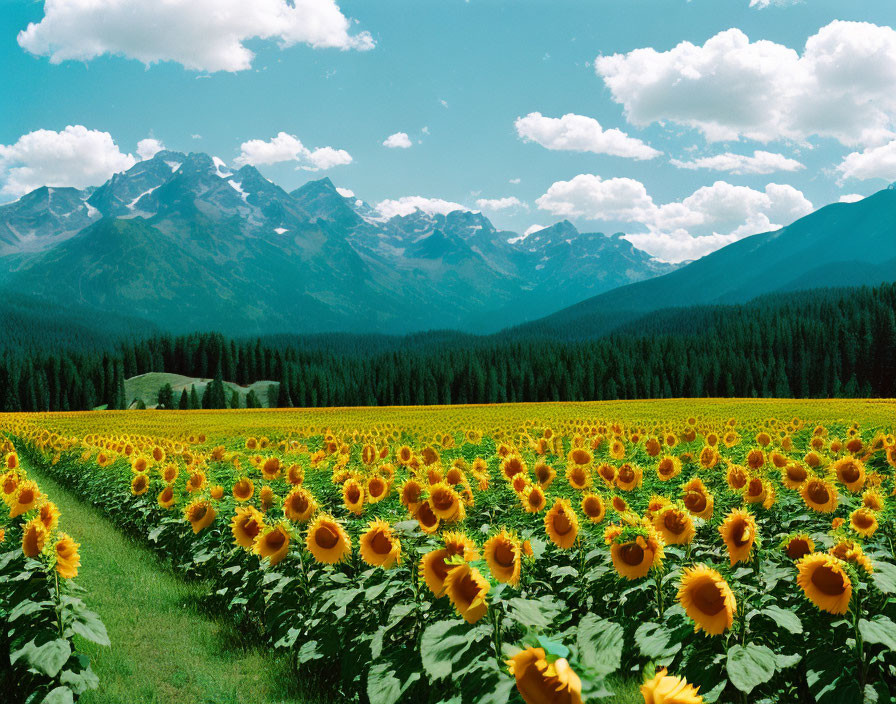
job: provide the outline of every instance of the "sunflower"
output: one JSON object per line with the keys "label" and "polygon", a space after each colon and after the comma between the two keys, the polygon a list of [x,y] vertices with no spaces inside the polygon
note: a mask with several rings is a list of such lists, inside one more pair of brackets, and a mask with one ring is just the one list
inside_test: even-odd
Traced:
{"label": "sunflower", "polygon": [[616,486],[621,490],[626,491],[630,491],[641,486],[643,479],[643,471],[640,466],[624,463],[617,469],[615,480]]}
{"label": "sunflower", "polygon": [[795,461],[788,461],[781,470],[782,483],[787,487],[798,491],[808,478],[808,469]]}
{"label": "sunflower", "polygon": [[268,558],[270,566],[274,566],[284,559],[288,552],[290,541],[290,536],[288,527],[278,523],[278,524],[272,527],[262,527],[255,539],[252,548],[253,552],[261,558]]}
{"label": "sunflower", "polygon": [[306,539],[306,547],[318,562],[326,564],[334,564],[347,559],[351,552],[351,541],[343,526],[331,516],[326,514],[320,514],[312,523],[308,531]]}
{"label": "sunflower", "polygon": [[710,469],[716,466],[720,459],[719,451],[712,445],[706,445],[701,450],[699,457],[699,462],[703,468]]}
{"label": "sunflower", "polygon": [[743,491],[744,501],[751,504],[761,503],[765,508],[769,508],[774,504],[775,498],[775,491],[774,487],[768,480],[758,477],[751,477]]}
{"label": "sunflower", "polygon": [[164,488],[157,496],[157,502],[160,507],[166,509],[170,509],[175,504],[176,500],[173,488],[169,485]]}
{"label": "sunflower", "polygon": [[517,587],[520,578],[521,562],[521,544],[516,535],[502,528],[500,532],[488,539],[483,547],[483,555],[488,565],[492,575],[498,582],[507,583]]}
{"label": "sunflower", "polygon": [[521,651],[506,662],[511,675],[515,677],[517,689],[526,704],[582,704],[582,682],[564,657],[549,663],[544,649],[531,647]]}
{"label": "sunflower", "polygon": [[621,578],[632,580],[646,576],[652,567],[661,565],[664,552],[662,542],[653,531],[642,527],[630,527],[623,530],[613,541],[611,545],[611,557],[614,567]]}
{"label": "sunflower", "polygon": [[252,506],[237,506],[230,525],[235,544],[245,549],[251,549],[256,538],[264,526],[264,515]]}
{"label": "sunflower", "polygon": [[685,545],[693,540],[695,533],[694,523],[689,512],[674,505],[669,505],[655,515],[653,525],[666,544]]}
{"label": "sunflower", "polygon": [[617,495],[613,495],[611,502],[612,507],[618,514],[624,514],[628,512],[629,508],[628,504],[625,499]]}
{"label": "sunflower", "polygon": [[366,490],[365,494],[370,504],[377,503],[386,497],[389,492],[389,485],[381,476],[375,475],[368,478],[366,486]]}
{"label": "sunflower", "polygon": [[80,559],[78,551],[80,545],[65,533],[59,533],[57,540],[54,546],[56,558],[56,570],[59,575],[65,579],[71,579],[77,576]]}
{"label": "sunflower", "polygon": [[875,533],[878,527],[878,521],[873,511],[866,508],[859,508],[850,513],[850,526],[853,531],[864,537],[869,537]]}
{"label": "sunflower", "polygon": [[501,471],[504,477],[508,480],[512,480],[515,475],[521,473],[526,473],[527,471],[525,463],[520,455],[510,454],[501,462]]}
{"label": "sunflower", "polygon": [[838,496],[836,487],[832,484],[820,478],[811,478],[804,483],[800,489],[800,493],[806,505],[814,511],[822,513],[829,513],[834,511],[838,504]]}
{"label": "sunflower", "polygon": [[408,479],[402,486],[400,493],[400,498],[401,502],[413,516],[422,499],[421,495],[423,490],[422,486],[416,479]]}
{"label": "sunflower", "polygon": [[441,520],[433,511],[430,501],[424,501],[418,505],[414,513],[414,517],[418,522],[421,529],[424,533],[432,534],[438,530]]}
{"label": "sunflower", "polygon": [[280,477],[282,470],[282,465],[278,457],[267,457],[260,466],[260,470],[263,478],[269,481],[272,481]]}
{"label": "sunflower", "polygon": [[287,481],[291,484],[295,486],[302,484],[304,481],[304,469],[297,464],[292,464],[287,471]]}
{"label": "sunflower", "polygon": [[646,440],[644,446],[645,450],[650,457],[654,457],[658,455],[662,450],[662,446],[659,440],[655,437],[651,437]]}
{"label": "sunflower", "polygon": [[864,486],[866,473],[864,464],[859,460],[852,457],[845,457],[834,462],[831,468],[836,474],[838,481],[845,485],[848,490],[854,493],[859,491]]}
{"label": "sunflower", "polygon": [[130,484],[130,488],[132,495],[137,496],[143,495],[148,491],[149,485],[149,477],[144,473],[137,473],[133,478]]}
{"label": "sunflower", "polygon": [[658,513],[671,503],[670,499],[662,495],[654,494],[649,500],[645,513],[645,517],[651,520]]}
{"label": "sunflower", "polygon": [[43,550],[49,536],[49,532],[39,518],[33,518],[25,524],[23,530],[22,545],[23,553],[26,557],[33,558],[38,556]]}
{"label": "sunflower", "polygon": [[874,573],[874,568],[870,560],[864,552],[860,544],[847,538],[840,538],[829,551],[829,554],[843,561],[855,564],[862,567],[869,574]]}
{"label": "sunflower", "polygon": [[19,477],[17,473],[13,471],[7,471],[0,480],[0,490],[2,490],[2,497],[5,503],[11,504],[19,484]]}
{"label": "sunflower", "polygon": [[789,536],[781,545],[788,557],[792,560],[797,560],[806,555],[812,553],[815,549],[815,543],[807,533],[800,533]]}
{"label": "sunflower", "polygon": [[60,512],[56,504],[50,501],[46,501],[40,505],[38,516],[39,519],[47,529],[47,530],[51,532],[56,529],[60,516]]}
{"label": "sunflower", "polygon": [[687,614],[694,622],[696,631],[702,630],[710,635],[720,635],[732,627],[734,614],[737,608],[735,598],[728,584],[717,571],[701,565],[691,568],[685,567],[677,597],[677,599]]}
{"label": "sunflower", "polygon": [[663,668],[651,679],[647,681],[640,687],[640,691],[644,698],[645,704],[702,704],[703,699],[699,692],[699,688],[687,683],[686,679],[666,674],[667,670]]}
{"label": "sunflower", "polygon": [[194,534],[198,533],[209,526],[214,521],[216,514],[215,510],[210,501],[203,499],[196,499],[187,506],[184,511],[185,517],[192,527]]}
{"label": "sunflower", "polygon": [[393,532],[392,527],[382,519],[375,519],[369,523],[367,531],[360,536],[359,546],[361,557],[370,566],[389,569],[401,560],[401,546],[400,542]]}
{"label": "sunflower", "polygon": [[396,460],[398,463],[406,466],[409,465],[414,458],[414,454],[408,445],[403,445],[396,451]]}
{"label": "sunflower", "polygon": [[620,438],[615,438],[610,445],[609,452],[610,455],[613,459],[620,460],[624,458],[626,453],[626,447],[624,441]]}
{"label": "sunflower", "polygon": [[515,493],[519,495],[526,490],[527,487],[530,486],[530,481],[527,475],[520,473],[514,476],[511,482],[511,485]]}
{"label": "sunflower", "polygon": [[658,478],[662,481],[667,481],[678,475],[682,469],[682,464],[679,458],[674,456],[666,455],[659,460],[656,467],[656,471]]}
{"label": "sunflower", "polygon": [[36,507],[43,497],[36,483],[31,480],[25,480],[17,485],[15,493],[10,503],[10,518],[16,517]]}
{"label": "sunflower", "polygon": [[587,465],[591,463],[593,458],[592,454],[587,449],[580,447],[576,447],[569,452],[567,456],[567,461],[568,465]]}
{"label": "sunflower", "polygon": [[748,476],[744,468],[739,465],[732,464],[728,468],[726,475],[726,480],[729,487],[732,491],[739,491],[745,486],[748,480]]}
{"label": "sunflower", "polygon": [[876,489],[867,489],[862,496],[862,506],[876,512],[884,509],[885,505],[885,500],[881,493]]}
{"label": "sunflower", "polygon": [[797,564],[798,573],[797,582],[802,589],[806,597],[820,609],[835,614],[844,614],[848,609],[852,594],[852,583],[845,566],[842,561],[828,554],[815,552],[801,558]]}
{"label": "sunflower", "polygon": [[597,473],[604,481],[607,487],[612,487],[615,483],[616,471],[616,467],[607,463],[603,463],[598,468]]}
{"label": "sunflower", "polygon": [[550,466],[542,462],[535,465],[534,472],[535,478],[542,489],[547,489],[551,484],[556,476],[556,471]]}
{"label": "sunflower", "polygon": [[752,549],[754,545],[757,530],[755,520],[751,514],[741,509],[734,509],[728,515],[718,529],[728,551],[731,565],[741,562],[750,562],[752,558]]}
{"label": "sunflower", "polygon": [[365,494],[364,489],[360,482],[353,478],[349,478],[343,485],[342,491],[344,507],[356,515],[360,515],[363,511],[365,499]]}
{"label": "sunflower", "polygon": [[317,508],[317,503],[311,493],[303,487],[297,486],[284,498],[282,507],[285,516],[288,520],[303,523],[309,520]]}
{"label": "sunflower", "polygon": [[589,519],[594,524],[600,523],[604,519],[606,512],[606,508],[603,499],[599,494],[589,493],[582,498],[581,507],[583,512]]}
{"label": "sunflower", "polygon": [[462,520],[465,514],[461,498],[455,489],[449,485],[444,483],[440,483],[430,487],[430,501],[432,511],[438,518],[450,522]]}
{"label": "sunflower", "polygon": [[490,588],[489,583],[476,568],[472,567],[468,563],[463,563],[449,570],[444,582],[445,592],[452,604],[461,616],[470,624],[476,623],[486,614],[488,606],[485,598]]}
{"label": "sunflower", "polygon": [[211,487],[209,492],[212,499],[218,500],[222,499],[224,494],[224,490],[223,486],[219,485],[214,485],[216,486]]}
{"label": "sunflower", "polygon": [[452,556],[446,548],[432,550],[422,557],[418,568],[419,574],[435,597],[438,598],[444,595],[445,587],[444,582],[448,572],[456,565],[450,565],[446,563],[446,559]]}
{"label": "sunflower", "polygon": [[558,498],[544,518],[545,529],[550,540],[561,549],[567,549],[573,546],[578,533],[578,519],[567,499]]}
{"label": "sunflower", "polygon": [[524,509],[529,513],[539,513],[545,508],[547,500],[541,485],[535,485],[527,488],[522,495],[522,501]]}
{"label": "sunflower", "polygon": [[714,511],[714,498],[699,477],[695,477],[682,486],[682,500],[685,506],[694,516],[699,517],[707,521],[711,519]]}
{"label": "sunflower", "polygon": [[590,467],[582,465],[574,464],[567,467],[566,473],[566,477],[571,487],[577,490],[584,490],[591,486],[592,482],[592,475]]}

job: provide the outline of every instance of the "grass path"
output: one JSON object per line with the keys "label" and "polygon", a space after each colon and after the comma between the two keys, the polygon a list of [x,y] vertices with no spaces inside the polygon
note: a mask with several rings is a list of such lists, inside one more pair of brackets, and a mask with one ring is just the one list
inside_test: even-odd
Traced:
{"label": "grass path", "polygon": [[203,613],[201,603],[204,585],[182,581],[149,550],[120,533],[98,510],[78,500],[72,493],[33,466],[25,467],[62,511],[62,527],[79,542],[82,564],[75,582],[85,589],[88,607],[98,613],[108,630],[112,647],[101,647],[82,641],[78,643],[79,649],[88,654],[101,683],[98,690],[83,695],[82,704],[124,704],[213,703],[217,704],[295,702],[308,701],[290,690],[293,680],[285,657],[242,645],[239,635],[225,620]]}

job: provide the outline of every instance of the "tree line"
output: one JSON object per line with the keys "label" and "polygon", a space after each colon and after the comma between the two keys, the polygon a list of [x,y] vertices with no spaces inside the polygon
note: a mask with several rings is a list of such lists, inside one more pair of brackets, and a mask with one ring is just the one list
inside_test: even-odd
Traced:
{"label": "tree line", "polygon": [[[211,380],[202,394],[182,392],[177,399],[162,393],[163,407],[224,408],[239,404],[239,396],[227,391],[224,380],[244,386],[263,379],[275,382],[268,404],[283,407],[484,403],[683,397],[896,397],[896,284],[880,287],[773,295],[739,306],[705,306],[654,312],[625,323],[609,335],[589,340],[568,340],[497,335],[481,337],[441,332],[404,338],[380,338],[368,350],[362,336],[281,337],[240,340],[209,332],[178,336],[160,335],[120,343],[113,352],[73,351],[24,352],[10,348],[0,356],[0,411],[75,410],[98,407],[123,408],[131,404],[124,394],[124,379],[148,372],[169,372]],[[248,403],[261,405],[256,395]]]}

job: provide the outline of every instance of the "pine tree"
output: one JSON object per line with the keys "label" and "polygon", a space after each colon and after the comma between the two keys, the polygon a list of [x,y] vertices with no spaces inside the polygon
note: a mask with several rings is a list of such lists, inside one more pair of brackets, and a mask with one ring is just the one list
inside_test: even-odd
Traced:
{"label": "pine tree", "polygon": [[191,385],[190,395],[189,400],[189,409],[198,409],[202,408],[198,394],[196,390],[195,385]]}
{"label": "pine tree", "polygon": [[190,410],[190,398],[187,392],[186,387],[182,391],[178,405],[178,410]]}

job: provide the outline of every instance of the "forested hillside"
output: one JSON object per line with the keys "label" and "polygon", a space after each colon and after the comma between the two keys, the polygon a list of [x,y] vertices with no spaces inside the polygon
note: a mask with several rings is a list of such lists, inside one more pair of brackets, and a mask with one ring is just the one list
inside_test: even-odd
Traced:
{"label": "forested hillside", "polygon": [[[120,344],[114,351],[49,351],[28,354],[11,347],[0,358],[0,410],[75,410],[106,404],[111,408],[127,407],[123,380],[146,372],[167,372],[246,385],[265,379],[279,381],[278,406],[392,405],[719,396],[838,397],[896,397],[896,285],[888,284],[875,288],[828,290],[765,296],[749,304],[662,310],[621,326],[607,336],[589,340],[556,341],[500,334],[478,337],[443,331],[406,337],[360,337],[341,335],[234,340],[215,334],[152,337]],[[232,402],[224,393],[214,393],[179,404],[183,407],[222,407]],[[220,392],[219,383],[208,385]]]}

